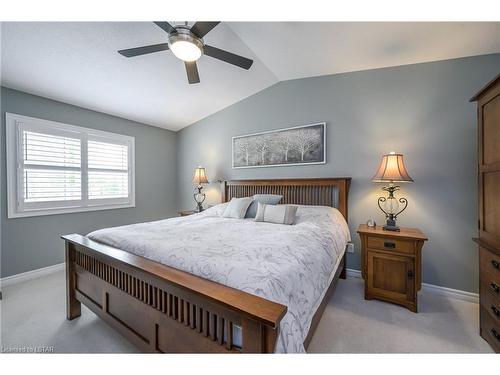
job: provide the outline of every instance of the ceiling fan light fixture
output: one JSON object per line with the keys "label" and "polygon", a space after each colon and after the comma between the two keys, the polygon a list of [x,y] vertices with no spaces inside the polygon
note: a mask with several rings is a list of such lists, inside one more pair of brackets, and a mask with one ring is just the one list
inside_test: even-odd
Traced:
{"label": "ceiling fan light fixture", "polygon": [[195,44],[188,41],[180,40],[172,44],[171,44],[170,48],[175,56],[181,60],[189,62],[198,60],[201,57],[202,53],[201,49]]}
{"label": "ceiling fan light fixture", "polygon": [[169,35],[169,46],[175,56],[181,60],[186,62],[190,62],[195,61],[199,59],[203,53],[203,41],[199,38],[192,34],[189,29],[179,26],[178,25],[175,32]]}

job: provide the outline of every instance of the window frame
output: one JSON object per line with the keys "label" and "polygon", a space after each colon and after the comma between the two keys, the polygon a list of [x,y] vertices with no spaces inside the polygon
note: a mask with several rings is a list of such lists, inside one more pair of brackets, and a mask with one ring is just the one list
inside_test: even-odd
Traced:
{"label": "window frame", "polygon": [[[6,147],[7,181],[7,194],[8,218],[26,217],[59,214],[135,207],[135,141],[134,137],[57,122],[10,113],[6,113]],[[27,129],[32,131],[81,139],[81,167],[53,167],[57,170],[81,170],[81,200],[39,202],[35,204],[24,201],[24,179],[22,171],[24,170],[24,159],[22,153],[24,148],[22,132]],[[128,197],[96,199],[88,199],[88,157],[87,152],[88,140],[93,140],[127,146],[128,155]]]}

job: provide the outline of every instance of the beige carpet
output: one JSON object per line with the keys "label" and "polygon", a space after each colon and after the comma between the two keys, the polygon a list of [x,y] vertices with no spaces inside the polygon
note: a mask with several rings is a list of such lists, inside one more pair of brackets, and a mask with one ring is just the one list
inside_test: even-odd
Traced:
{"label": "beige carpet", "polygon": [[[491,352],[490,348],[478,334],[478,305],[458,300],[448,299],[432,294],[419,293],[419,313],[415,314],[401,307],[377,301],[364,301],[363,296],[363,285],[361,279],[352,278],[340,281],[327,307],[309,348],[309,352],[321,353],[365,353],[369,352],[398,353]],[[65,320],[65,298],[64,271],[3,288],[3,300],[0,304],[1,315],[0,344],[4,352],[16,348],[23,350],[30,348],[59,352],[109,353],[136,352],[136,348],[82,305],[82,316],[72,321]]]}
{"label": "beige carpet", "polygon": [[487,343],[479,335],[479,305],[477,304],[455,299],[450,299],[427,292],[419,292],[419,310],[417,314],[396,305],[374,300],[364,301],[364,285],[361,279],[351,278],[339,283],[324,313],[309,347],[309,352],[322,353],[464,353],[493,352]]}

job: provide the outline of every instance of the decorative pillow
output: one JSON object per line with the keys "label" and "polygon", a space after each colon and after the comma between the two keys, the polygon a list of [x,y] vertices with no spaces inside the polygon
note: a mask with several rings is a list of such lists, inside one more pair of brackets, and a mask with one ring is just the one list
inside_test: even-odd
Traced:
{"label": "decorative pillow", "polygon": [[259,202],[256,216],[255,221],[267,222],[290,225],[295,222],[296,213],[298,207],[293,205],[271,205],[263,204]]}
{"label": "decorative pillow", "polygon": [[234,218],[243,219],[247,210],[253,199],[252,197],[240,198],[235,198],[233,197],[227,206],[222,216],[229,218]]}
{"label": "decorative pillow", "polygon": [[282,195],[266,194],[257,194],[253,196],[253,200],[248,209],[246,213],[245,218],[255,218],[257,211],[258,203],[275,205],[278,204],[283,197]]}

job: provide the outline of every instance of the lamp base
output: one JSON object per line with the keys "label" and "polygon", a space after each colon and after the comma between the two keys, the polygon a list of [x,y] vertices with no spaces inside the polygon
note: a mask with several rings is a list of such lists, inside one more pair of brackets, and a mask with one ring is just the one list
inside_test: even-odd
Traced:
{"label": "lamp base", "polygon": [[[392,182],[388,185],[390,186],[383,187],[383,190],[389,192],[389,197],[379,197],[378,201],[378,205],[381,210],[386,216],[386,224],[382,229],[389,231],[400,231],[400,228],[396,224],[396,217],[404,211],[408,207],[408,202],[406,198],[399,198],[397,201],[394,195],[395,191],[399,190],[399,186],[394,185]],[[400,203],[404,205],[403,208],[398,211]],[[381,205],[384,204],[386,209]]]}
{"label": "lamp base", "polygon": [[193,194],[193,197],[196,203],[197,203],[197,208],[195,209],[199,212],[201,212],[204,210],[202,205],[206,198],[206,195],[202,193],[202,187],[203,186],[199,185],[198,186],[196,189],[198,190],[197,193]]}
{"label": "lamp base", "polygon": [[396,225],[396,221],[393,219],[387,219],[386,223],[387,224],[383,226],[383,229],[389,231],[400,231],[400,228]]}

